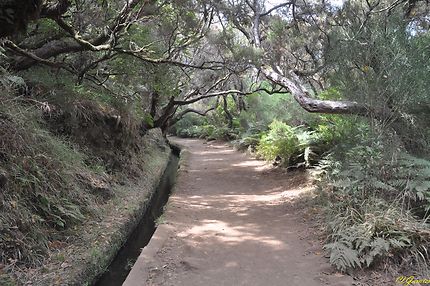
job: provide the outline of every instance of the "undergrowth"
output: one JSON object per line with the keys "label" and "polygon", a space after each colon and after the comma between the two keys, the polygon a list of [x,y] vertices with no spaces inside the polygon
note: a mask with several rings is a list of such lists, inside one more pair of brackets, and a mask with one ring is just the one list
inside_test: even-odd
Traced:
{"label": "undergrowth", "polygon": [[[29,95],[22,94],[23,89],[28,89],[22,78],[10,76],[6,73],[0,77],[0,96],[2,104],[0,108],[0,264],[5,265],[10,270],[16,266],[30,267],[40,265],[50,252],[51,246],[71,235],[74,226],[99,214],[104,203],[114,195],[109,184],[123,182],[128,178],[134,178],[139,174],[145,153],[141,151],[138,121],[125,110],[118,110],[97,100],[81,99],[60,100],[53,98],[53,93],[39,94],[33,89]],[[62,90],[57,87],[56,91]]]}
{"label": "undergrowth", "polygon": [[2,203],[0,209],[1,230],[0,235],[0,258],[3,263],[12,264],[17,263],[38,264],[46,253],[53,229],[63,230],[84,219],[84,214],[91,212],[87,207],[90,200],[89,196],[76,185],[73,174],[84,167],[84,155],[78,151],[70,142],[54,136],[40,126],[40,111],[36,108],[29,106],[23,107],[11,102],[7,106],[3,105],[0,109],[2,116],[0,120],[0,151],[1,171],[4,178],[0,194]]}
{"label": "undergrowth", "polygon": [[269,125],[269,130],[267,134],[263,135],[259,141],[256,154],[269,161],[275,160],[275,158],[280,157],[285,163],[287,166],[292,156],[304,149],[306,143],[300,142],[298,134],[298,127],[292,127],[282,122],[275,120]]}
{"label": "undergrowth", "polygon": [[329,242],[324,246],[330,255],[330,262],[343,272],[353,268],[364,268],[378,265],[383,261],[390,259],[395,261],[408,272],[419,269],[421,275],[430,273],[428,262],[429,257],[428,248],[430,241],[430,229],[428,224],[430,205],[430,161],[417,158],[401,152],[387,152],[382,144],[374,143],[370,145],[352,148],[341,161],[330,156],[321,164],[326,173],[323,190],[320,194],[325,200],[328,223]]}

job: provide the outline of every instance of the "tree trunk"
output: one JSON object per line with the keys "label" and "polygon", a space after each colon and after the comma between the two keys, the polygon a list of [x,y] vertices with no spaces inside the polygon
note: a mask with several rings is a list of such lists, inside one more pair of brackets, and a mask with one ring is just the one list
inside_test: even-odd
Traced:
{"label": "tree trunk", "polygon": [[223,109],[225,113],[226,117],[226,118],[228,121],[228,127],[229,129],[233,128],[233,117],[228,108],[227,96],[224,95],[223,98]]}
{"label": "tree trunk", "polygon": [[157,110],[159,102],[159,99],[160,97],[158,93],[154,91],[155,92],[151,92],[150,95],[151,99],[150,114],[152,118],[155,118],[157,114]]}
{"label": "tree trunk", "polygon": [[174,97],[171,97],[167,105],[161,110],[160,115],[156,118],[154,118],[154,126],[152,127],[157,127],[162,129],[163,133],[166,132],[169,126],[169,121],[173,116],[175,113],[177,108]]}

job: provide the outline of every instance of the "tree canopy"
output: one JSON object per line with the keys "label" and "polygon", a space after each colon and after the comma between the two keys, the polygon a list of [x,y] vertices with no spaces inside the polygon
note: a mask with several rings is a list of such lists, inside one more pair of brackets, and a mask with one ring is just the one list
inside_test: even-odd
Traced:
{"label": "tree canopy", "polygon": [[[400,131],[406,124],[405,115],[425,101],[428,50],[426,46],[428,26],[426,1],[346,1],[339,7],[328,1],[280,1],[275,5],[259,1],[61,1],[20,1],[3,3],[5,27],[1,34],[12,36],[3,43],[9,56],[5,63],[13,70],[23,71],[42,65],[69,73],[76,78],[76,84],[86,83],[104,88],[115,96],[128,97],[127,93],[152,97],[160,107],[151,107],[155,125],[167,127],[175,113],[180,116],[194,109],[185,109],[178,113],[184,106],[206,98],[233,95],[243,96],[261,88],[260,82],[268,79],[272,84],[266,92],[288,91],[306,111],[320,113],[353,114],[373,117],[383,121],[389,121]],[[341,93],[340,100],[318,99],[317,95],[331,87],[336,87]],[[18,34],[11,27],[24,28],[31,19],[37,19],[28,26],[26,32]],[[398,71],[412,66],[409,72],[398,75]],[[412,80],[417,82],[412,89],[408,83]],[[26,5],[29,9],[14,9]]]}

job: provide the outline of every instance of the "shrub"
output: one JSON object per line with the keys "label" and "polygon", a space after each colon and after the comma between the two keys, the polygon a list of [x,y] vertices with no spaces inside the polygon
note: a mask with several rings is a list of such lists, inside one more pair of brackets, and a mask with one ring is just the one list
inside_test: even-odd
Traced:
{"label": "shrub", "polygon": [[207,138],[212,137],[216,130],[216,127],[212,125],[208,124],[200,126],[199,126],[195,129],[197,129],[198,137],[203,138]]}
{"label": "shrub", "polygon": [[299,152],[302,148],[298,137],[296,133],[297,128],[292,127],[284,123],[277,120],[274,120],[269,126],[269,130],[267,134],[262,136],[257,147],[257,155],[258,155],[267,160],[275,160],[279,155],[283,162],[288,164],[291,157]]}
{"label": "shrub", "polygon": [[170,128],[169,132],[174,135],[181,137],[198,137],[197,134],[198,133],[196,127],[199,126],[206,125],[207,121],[205,117],[203,117],[193,114],[188,114],[183,117],[183,118]]}
{"label": "shrub", "polygon": [[336,145],[340,143],[349,143],[355,136],[359,135],[368,134],[367,125],[368,124],[357,122],[356,118],[352,118],[343,116],[335,115],[322,115],[317,123],[312,127],[315,132],[316,136],[316,140],[320,146],[326,148],[324,149],[329,149]]}
{"label": "shrub", "polygon": [[234,128],[232,129],[231,129],[227,127],[218,127],[214,129],[214,131],[211,136],[208,137],[208,139],[227,140],[233,140],[238,138],[239,130]]}
{"label": "shrub", "polygon": [[248,150],[251,152],[256,152],[256,149],[264,133],[260,132],[262,133],[254,134],[243,134],[242,137],[234,142],[235,147],[239,150]]}
{"label": "shrub", "polygon": [[201,125],[191,126],[187,128],[181,129],[176,130],[176,135],[180,137],[191,138],[208,138],[212,137],[216,130],[216,127],[212,125],[208,124],[204,125]]}

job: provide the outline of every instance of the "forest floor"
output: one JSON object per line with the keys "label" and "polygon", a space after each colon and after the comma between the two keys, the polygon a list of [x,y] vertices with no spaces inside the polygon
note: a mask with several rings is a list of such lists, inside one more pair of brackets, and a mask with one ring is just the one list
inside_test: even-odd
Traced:
{"label": "forest floor", "polygon": [[330,285],[337,286],[356,285],[352,277],[340,273],[330,266],[322,248],[323,239],[321,218],[314,206],[301,202],[303,195],[310,194],[313,187],[312,180],[306,171],[288,171],[274,168],[263,161],[252,159],[247,155],[236,151],[225,143],[213,142],[207,143],[201,140],[173,138],[173,142],[180,144],[187,149],[185,164],[181,166],[177,184],[167,206],[165,215],[159,220],[160,224],[151,243],[145,248],[124,285],[148,285],[272,285]]}

